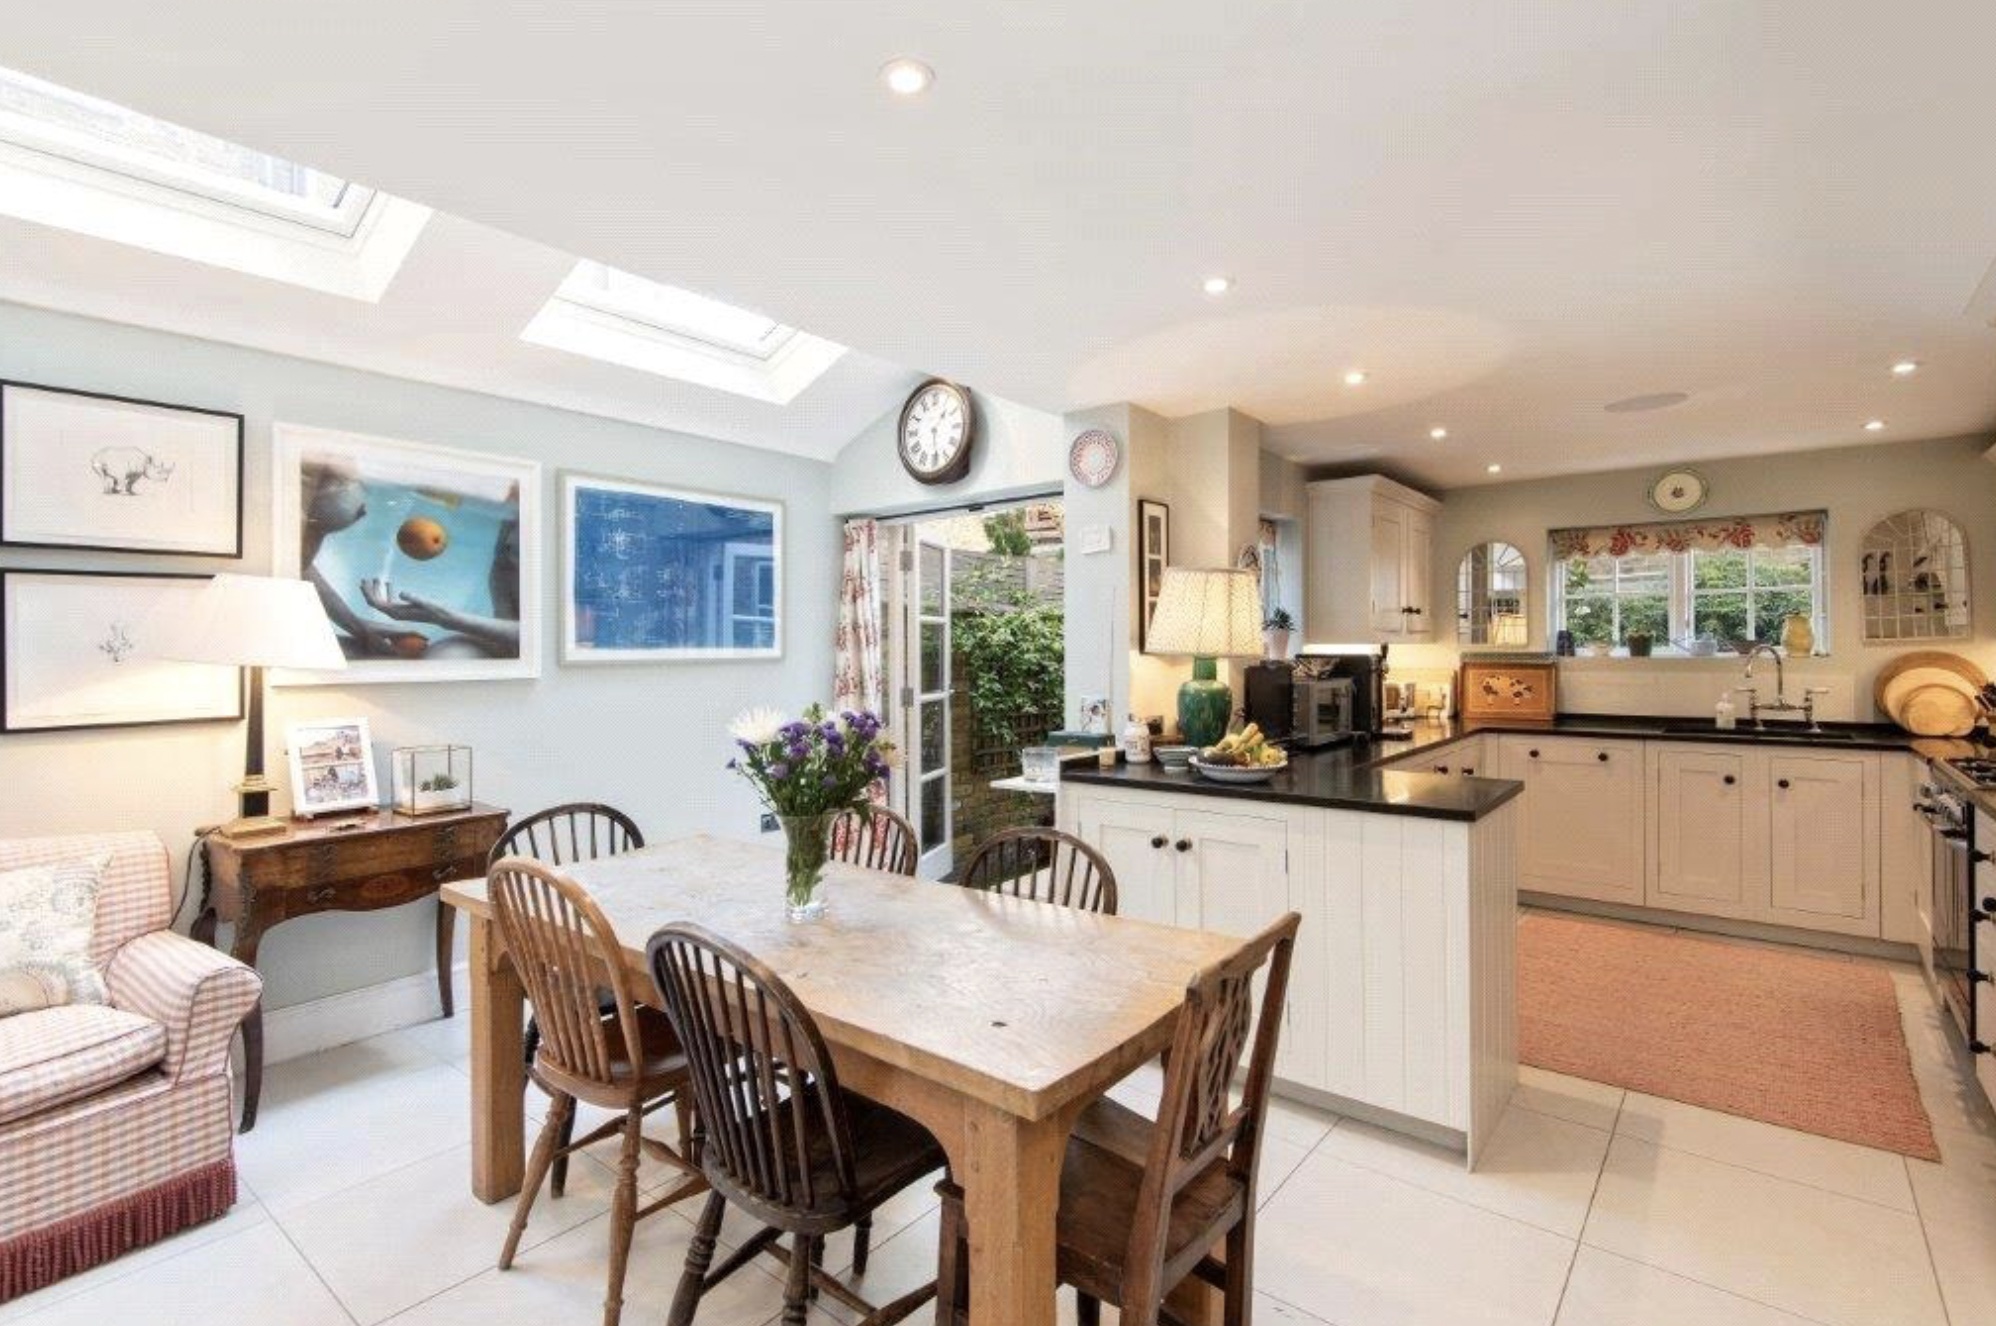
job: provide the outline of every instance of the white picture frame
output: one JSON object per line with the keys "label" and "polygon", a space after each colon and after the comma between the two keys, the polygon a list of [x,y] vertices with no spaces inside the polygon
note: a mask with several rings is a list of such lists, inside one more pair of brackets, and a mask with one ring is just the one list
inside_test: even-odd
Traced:
{"label": "white picture frame", "polygon": [[527,679],[541,675],[543,469],[539,462],[280,422],[274,426],[274,572],[315,583],[350,665],[340,672],[275,672],[272,683],[285,686]]}
{"label": "white picture frame", "polygon": [[756,661],[784,657],[784,505],[779,502],[564,471],[559,479],[561,523],[560,656],[563,665],[647,662]]}
{"label": "white picture frame", "polygon": [[20,382],[0,381],[0,543],[13,546],[238,558],[242,557],[244,418],[239,414]]}
{"label": "white picture frame", "polygon": [[287,728],[287,760],[290,774],[293,815],[309,819],[325,815],[380,808],[380,799],[369,724],[365,718],[334,718],[291,723]]}
{"label": "white picture frame", "polygon": [[0,569],[0,732],[9,733],[237,721],[244,715],[241,670],[220,665],[171,662],[147,657],[146,640],[152,622],[179,611],[177,604],[192,601],[210,576],[190,575]]}

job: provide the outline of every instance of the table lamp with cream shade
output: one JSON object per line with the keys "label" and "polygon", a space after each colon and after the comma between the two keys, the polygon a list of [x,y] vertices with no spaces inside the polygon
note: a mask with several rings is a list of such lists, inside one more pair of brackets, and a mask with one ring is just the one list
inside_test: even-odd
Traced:
{"label": "table lamp with cream shade", "polygon": [[1232,688],[1217,679],[1216,658],[1259,658],[1263,651],[1260,585],[1253,571],[1232,569],[1166,568],[1145,640],[1146,653],[1188,655],[1193,657],[1193,675],[1178,692],[1178,719],[1183,742],[1205,747],[1224,737],[1233,705]]}
{"label": "table lamp with cream shade", "polygon": [[221,831],[236,838],[285,831],[287,822],[268,813],[273,785],[264,775],[264,670],[273,667],[315,671],[345,668],[346,660],[313,586],[301,580],[218,573],[180,612],[151,623],[149,654],[169,660],[247,668],[247,729],[245,775],[235,790],[240,798],[240,816]]}

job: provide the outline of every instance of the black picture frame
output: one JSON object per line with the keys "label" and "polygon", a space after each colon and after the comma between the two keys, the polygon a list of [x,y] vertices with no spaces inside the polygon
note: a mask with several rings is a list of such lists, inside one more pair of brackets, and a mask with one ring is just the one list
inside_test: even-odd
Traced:
{"label": "black picture frame", "polygon": [[205,582],[213,579],[213,574],[194,572],[110,571],[15,567],[0,569],[0,735],[5,735],[239,722],[245,715],[243,688],[240,672],[232,685],[233,707],[231,712],[109,722],[41,723],[23,725],[17,721],[13,703],[13,685],[16,668],[14,652],[19,643],[11,629],[14,583],[17,579],[58,577],[80,580],[132,580]]}
{"label": "black picture frame", "polygon": [[1162,570],[1170,564],[1169,507],[1167,503],[1150,499],[1140,499],[1138,503],[1136,537],[1133,541],[1136,555],[1135,592],[1139,651],[1146,649],[1149,626],[1156,604]]}
{"label": "black picture frame", "polygon": [[[0,379],[0,547],[193,557],[239,560],[244,556],[246,417],[236,412],[13,379]],[[19,439],[10,439],[6,424],[9,393],[28,391],[231,421],[234,426],[234,453],[232,475],[234,489],[232,542],[225,548],[155,546],[17,537],[18,531],[9,527],[9,476],[14,462],[9,446],[20,446]]]}

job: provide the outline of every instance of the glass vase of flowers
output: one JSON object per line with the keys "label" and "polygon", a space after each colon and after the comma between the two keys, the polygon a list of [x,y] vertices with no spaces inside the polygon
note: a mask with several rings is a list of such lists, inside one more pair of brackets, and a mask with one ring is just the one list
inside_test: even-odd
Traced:
{"label": "glass vase of flowers", "polygon": [[824,911],[823,878],[832,823],[848,810],[870,819],[869,788],[887,773],[891,744],[882,736],[883,720],[868,711],[847,711],[832,715],[815,703],[795,720],[763,707],[744,712],[729,726],[738,750],[728,766],[746,778],[778,821],[786,837],[786,904],[792,922],[813,920]]}

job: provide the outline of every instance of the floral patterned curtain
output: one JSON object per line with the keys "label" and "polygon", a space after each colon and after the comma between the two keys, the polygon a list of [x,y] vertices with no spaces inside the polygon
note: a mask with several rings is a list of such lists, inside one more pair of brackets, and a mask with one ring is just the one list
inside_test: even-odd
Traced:
{"label": "floral patterned curtain", "polygon": [[1812,511],[1747,517],[1733,517],[1554,530],[1548,533],[1554,557],[1561,560],[1579,560],[1599,556],[1618,557],[1633,554],[1820,545],[1824,538],[1826,512]]}
{"label": "floral patterned curtain", "polygon": [[885,659],[881,632],[882,610],[882,582],[878,521],[858,518],[845,524],[843,566],[835,645],[834,710],[865,710],[884,717],[885,695]]}

